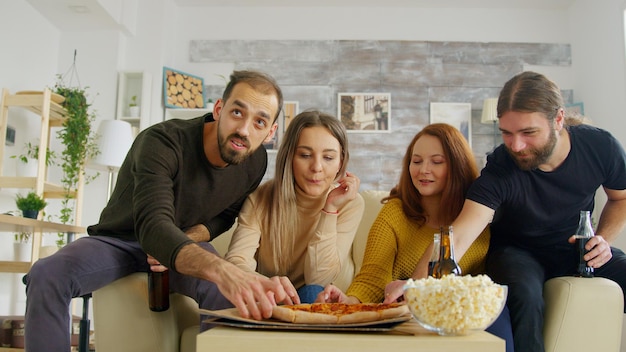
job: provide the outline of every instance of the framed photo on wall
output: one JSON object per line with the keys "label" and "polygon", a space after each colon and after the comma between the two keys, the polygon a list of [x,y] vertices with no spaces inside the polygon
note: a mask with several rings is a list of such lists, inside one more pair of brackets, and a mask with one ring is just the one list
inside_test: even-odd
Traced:
{"label": "framed photo on wall", "polygon": [[455,127],[463,134],[471,147],[472,143],[471,136],[472,138],[471,123],[471,103],[430,103],[430,123],[446,123]]}
{"label": "framed photo on wall", "polygon": [[[299,101],[284,101],[282,114],[283,118],[279,123],[282,127],[283,134],[286,131],[291,121],[299,112]],[[280,127],[279,125],[279,129],[281,129]]]}
{"label": "framed photo on wall", "polygon": [[391,108],[390,93],[338,93],[338,116],[346,128],[348,132],[372,133],[383,132],[390,132],[391,116]]}
{"label": "framed photo on wall", "polygon": [[566,104],[565,109],[569,116],[584,116],[584,103],[582,102],[577,102],[570,104]]}
{"label": "framed photo on wall", "polygon": [[278,118],[278,127],[272,139],[269,143],[264,143],[263,145],[268,152],[273,153],[277,152],[280,142],[289,124],[298,113],[299,104],[298,101],[283,101],[283,108],[279,117]]}

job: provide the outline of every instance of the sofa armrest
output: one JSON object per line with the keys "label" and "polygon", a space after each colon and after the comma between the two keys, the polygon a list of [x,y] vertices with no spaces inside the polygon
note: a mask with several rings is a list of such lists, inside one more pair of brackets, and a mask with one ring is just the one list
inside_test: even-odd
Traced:
{"label": "sofa armrest", "polygon": [[595,351],[612,351],[616,352],[620,350],[623,316],[623,294],[619,285],[613,281],[603,278],[556,277],[547,281],[544,286],[545,313],[544,318],[544,340],[546,352]]}
{"label": "sofa armrest", "polygon": [[198,306],[193,299],[177,294],[170,295],[170,309],[163,312],[151,312],[148,305],[148,296],[147,277],[146,273],[133,273],[110,284],[98,290],[93,293],[94,327],[96,348],[98,352],[135,352],[139,351],[170,352],[178,352],[181,344],[181,336],[186,329],[195,330],[196,334],[199,328],[199,317]]}

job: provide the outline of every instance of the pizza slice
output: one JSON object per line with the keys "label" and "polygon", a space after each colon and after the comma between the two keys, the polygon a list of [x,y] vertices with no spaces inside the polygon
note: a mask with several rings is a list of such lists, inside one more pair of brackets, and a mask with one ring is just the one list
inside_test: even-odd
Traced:
{"label": "pizza slice", "polygon": [[282,321],[299,324],[349,324],[370,322],[383,320],[400,317],[410,314],[410,312],[407,305],[402,303],[379,304],[365,303],[355,304],[333,303],[315,303],[311,304],[287,305],[273,307],[272,318]]}

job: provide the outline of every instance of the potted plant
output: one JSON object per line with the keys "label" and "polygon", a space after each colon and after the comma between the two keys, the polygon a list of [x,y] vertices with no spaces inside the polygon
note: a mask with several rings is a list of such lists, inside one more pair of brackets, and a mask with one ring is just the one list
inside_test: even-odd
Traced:
{"label": "potted plant", "polygon": [[139,107],[137,104],[137,96],[135,95],[134,94],[131,98],[129,105],[129,109],[130,117],[139,117],[139,111],[140,113]]}
{"label": "potted plant", "polygon": [[15,241],[13,244],[14,256],[14,260],[22,262],[29,261],[31,257],[32,251],[32,247],[30,243],[29,244],[32,233],[23,231],[15,234],[14,233]]}
{"label": "potted plant", "polygon": [[[65,148],[61,154],[59,165],[61,166],[63,174],[61,180],[65,195],[61,202],[60,223],[67,224],[73,222],[74,208],[70,206],[74,193],[78,188],[80,182],[88,183],[99,175],[89,176],[85,172],[85,162],[99,153],[95,139],[95,133],[92,128],[92,124],[95,120],[95,113],[88,110],[91,104],[87,102],[85,89],[78,87],[69,87],[64,85],[60,75],[58,81],[54,88],[54,92],[66,97],[62,105],[67,113],[67,117],[63,123],[62,128],[57,132],[57,136]],[[58,233],[57,245],[61,246],[66,242],[64,233]]]}
{"label": "potted plant", "polygon": [[[23,154],[10,156],[11,158],[16,159],[18,162],[16,166],[16,173],[18,177],[35,177],[37,173],[38,162],[39,152],[39,145],[34,144],[30,142],[26,142],[24,148],[25,152]],[[56,155],[54,151],[47,149],[46,152],[46,166],[56,165]]]}
{"label": "potted plant", "polygon": [[38,217],[39,211],[43,210],[47,204],[47,202],[35,192],[31,191],[25,197],[18,193],[16,196],[16,205],[19,210],[21,210],[24,217],[36,219]]}
{"label": "potted plant", "polygon": [[30,232],[19,232],[21,233],[16,233],[14,234],[15,242],[18,243],[28,243],[30,240],[32,233]]}

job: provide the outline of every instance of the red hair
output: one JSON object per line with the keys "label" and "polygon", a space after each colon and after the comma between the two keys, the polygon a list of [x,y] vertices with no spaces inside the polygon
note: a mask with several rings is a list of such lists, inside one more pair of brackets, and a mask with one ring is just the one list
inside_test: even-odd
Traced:
{"label": "red hair", "polygon": [[441,199],[439,215],[442,222],[446,224],[452,223],[460,212],[464,202],[466,193],[473,182],[478,176],[478,170],[473,153],[466,140],[459,130],[450,125],[442,123],[436,123],[427,126],[415,135],[408,147],[404,156],[399,183],[391,191],[389,196],[383,199],[383,203],[394,198],[401,199],[403,206],[403,210],[408,217],[423,225],[426,220],[426,215],[421,203],[421,195],[413,184],[409,170],[414,146],[418,139],[425,135],[433,136],[441,142],[445,157],[448,163],[449,167],[446,183]]}

